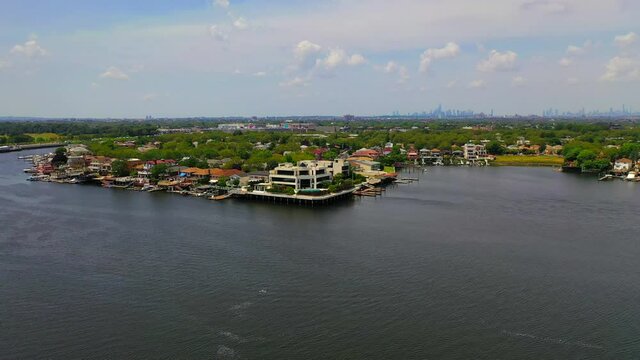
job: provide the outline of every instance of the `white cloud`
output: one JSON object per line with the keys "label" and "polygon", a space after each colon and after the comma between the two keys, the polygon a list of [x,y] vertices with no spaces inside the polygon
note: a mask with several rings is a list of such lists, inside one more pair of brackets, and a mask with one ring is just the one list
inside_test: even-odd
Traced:
{"label": "white cloud", "polygon": [[359,65],[366,63],[366,59],[360,54],[352,54],[347,61],[347,64],[352,66]]}
{"label": "white cloud", "polygon": [[219,41],[224,41],[228,40],[228,33],[218,25],[211,25],[209,29],[209,32],[211,36],[215,39]]}
{"label": "white cloud", "polygon": [[267,73],[263,71],[258,71],[260,72],[256,72],[252,74],[253,76],[258,77],[264,77],[268,74]]}
{"label": "white cloud", "polygon": [[117,67],[111,66],[106,71],[101,74],[100,73],[100,78],[106,79],[123,80],[129,80],[129,76]]}
{"label": "white cloud", "polygon": [[229,0],[214,0],[213,2],[214,6],[218,6],[225,9],[229,8],[230,4]]}
{"label": "white cloud", "polygon": [[570,85],[575,85],[580,83],[578,82],[580,82],[578,78],[572,77],[567,79],[567,84]]}
{"label": "white cloud", "polygon": [[46,55],[49,53],[39,45],[36,39],[31,39],[22,44],[15,45],[11,50],[11,53],[25,56],[28,58],[32,58],[41,57]]}
{"label": "white cloud", "polygon": [[449,58],[454,58],[460,54],[460,47],[455,43],[449,42],[442,48],[431,48],[426,50],[421,54],[420,58],[420,62],[419,71],[424,73],[428,71],[431,64],[433,60]]}
{"label": "white cloud", "polygon": [[285,81],[280,83],[280,86],[287,87],[305,87],[309,85],[309,79],[301,77],[296,77],[292,79],[287,81]]}
{"label": "white cloud", "polygon": [[600,79],[604,81],[627,81],[640,80],[640,61],[629,57],[624,57],[616,56],[609,61],[605,66],[606,72]]}
{"label": "white cloud", "polygon": [[304,40],[299,42],[296,46],[293,51],[296,59],[299,63],[305,62],[308,58],[317,54],[321,52],[322,48],[320,45],[311,42],[307,40]]}
{"label": "white cloud", "polygon": [[521,87],[527,84],[527,79],[521,76],[517,76],[512,79],[512,86],[517,87]]}
{"label": "white cloud", "polygon": [[317,60],[316,65],[325,69],[326,70],[332,70],[342,65],[357,66],[365,63],[366,59],[362,55],[358,54],[348,55],[343,49],[337,48],[331,48],[325,57]]}
{"label": "white cloud", "polygon": [[457,80],[453,80],[448,83],[447,82],[446,88],[452,89],[450,88],[455,88],[457,84]]}
{"label": "white cloud", "polygon": [[567,57],[564,57],[560,59],[558,63],[560,65],[564,67],[568,67],[574,64],[572,59]]}
{"label": "white cloud", "polygon": [[236,29],[240,30],[244,30],[248,28],[249,27],[249,23],[247,21],[244,17],[239,17],[234,20],[233,25]]}
{"label": "white cloud", "polygon": [[347,56],[345,51],[341,49],[337,48],[335,49],[330,49],[328,53],[325,58],[317,60],[317,65],[323,67],[328,70],[333,69],[345,62]]}
{"label": "white cloud", "polygon": [[585,54],[586,52],[590,51],[593,46],[593,42],[589,40],[588,40],[582,45],[584,46],[570,45],[568,46],[566,51],[566,55],[569,56],[580,56]]}
{"label": "white cloud", "polygon": [[388,74],[394,74],[398,76],[397,82],[403,84],[401,83],[406,83],[409,79],[408,69],[404,66],[399,64],[394,61],[390,61],[383,67],[383,71]]}
{"label": "white cloud", "polygon": [[502,52],[502,53],[495,50],[492,50],[489,55],[488,58],[480,62],[477,66],[477,70],[484,72],[511,71],[516,68],[516,63],[518,56],[515,52],[511,51]]}
{"label": "white cloud", "polygon": [[628,32],[630,33],[623,35],[619,35],[614,38],[614,43],[618,46],[624,48],[632,45],[636,42],[638,37],[636,33],[632,32]]}
{"label": "white cloud", "polygon": [[483,80],[473,80],[468,84],[468,88],[472,89],[483,88],[485,87],[485,81]]}

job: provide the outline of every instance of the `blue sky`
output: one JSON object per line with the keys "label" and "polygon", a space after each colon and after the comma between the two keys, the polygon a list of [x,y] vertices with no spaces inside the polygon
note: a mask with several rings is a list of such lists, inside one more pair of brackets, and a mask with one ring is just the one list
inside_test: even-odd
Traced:
{"label": "blue sky", "polygon": [[640,2],[629,0],[389,0],[272,1],[232,0],[141,0],[135,1],[5,0],[0,3],[0,115],[71,117],[222,116],[345,114],[350,113],[362,115],[429,110],[442,103],[445,107],[510,114],[540,114],[543,108],[552,107],[569,110],[618,108],[625,104],[640,111],[640,45],[638,20]]}

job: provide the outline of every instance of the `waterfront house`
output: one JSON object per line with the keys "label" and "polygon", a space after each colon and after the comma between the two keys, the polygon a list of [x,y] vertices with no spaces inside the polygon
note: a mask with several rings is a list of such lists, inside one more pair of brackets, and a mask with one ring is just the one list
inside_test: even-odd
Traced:
{"label": "waterfront house", "polygon": [[487,153],[484,145],[480,145],[471,143],[468,143],[463,146],[463,150],[464,158],[470,161],[483,160],[487,158]]}
{"label": "waterfront house", "polygon": [[111,166],[113,159],[108,157],[102,156],[92,156],[86,158],[90,161],[89,164],[88,169],[90,172],[97,173],[104,176],[110,173],[113,167]]}
{"label": "waterfront house", "polygon": [[84,168],[86,166],[85,157],[81,155],[73,155],[67,157],[67,165],[69,168],[78,169]]}
{"label": "waterfront house", "polygon": [[409,149],[407,152],[407,159],[411,161],[417,160],[419,158],[419,154],[417,150],[415,149],[414,145],[410,145]]}
{"label": "waterfront house", "polygon": [[351,155],[352,157],[369,158],[372,160],[376,160],[380,155],[380,154],[377,150],[363,148],[358,150]]}
{"label": "waterfront house", "polygon": [[218,179],[222,177],[229,178],[238,177],[242,177],[246,175],[243,171],[236,169],[223,169],[215,168],[213,169],[209,169],[209,175],[211,179]]}
{"label": "waterfront house", "polygon": [[544,154],[547,155],[557,155],[561,153],[563,149],[563,146],[561,145],[547,145],[545,148]]}
{"label": "waterfront house", "polygon": [[341,174],[345,176],[350,176],[350,164],[348,159],[337,158],[332,161],[326,160],[319,160],[315,162],[318,164],[327,167],[332,175],[332,176],[336,176],[337,174]]}
{"label": "waterfront house", "polygon": [[386,156],[392,153],[394,144],[390,142],[387,142],[384,147],[382,153],[385,157]]}
{"label": "waterfront house", "polygon": [[85,145],[76,145],[67,148],[67,156],[79,156],[92,155],[91,151],[87,149]]}
{"label": "waterfront house", "polygon": [[350,163],[356,173],[361,174],[366,176],[368,174],[381,171],[381,165],[379,162],[364,160],[349,160]]}
{"label": "waterfront house", "polygon": [[274,169],[270,171],[269,178],[270,184],[283,186],[292,187],[297,191],[303,189],[318,189],[318,184],[323,182],[332,180],[332,170],[326,162],[305,160],[299,162],[295,165],[291,163],[281,163]]}
{"label": "waterfront house", "polygon": [[632,169],[633,165],[633,161],[627,158],[622,158],[617,160],[616,160],[614,164],[613,171],[616,173],[626,173],[630,171]]}
{"label": "waterfront house", "polygon": [[240,186],[245,186],[253,184],[263,183],[268,182],[269,178],[269,172],[267,171],[254,171],[256,172],[251,172],[240,178]]}

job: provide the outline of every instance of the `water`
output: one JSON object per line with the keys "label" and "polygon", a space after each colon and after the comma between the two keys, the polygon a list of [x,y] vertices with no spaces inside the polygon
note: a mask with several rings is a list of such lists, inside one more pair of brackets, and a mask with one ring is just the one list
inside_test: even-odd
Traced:
{"label": "water", "polygon": [[390,187],[383,198],[362,198],[326,208],[301,208],[233,200],[218,202],[159,193],[139,193],[86,186],[27,182],[16,153],[0,154],[0,359],[130,358],[275,359],[638,359],[640,355],[640,229],[637,215],[640,202],[640,184],[608,182],[558,173],[546,168],[432,168],[427,174],[411,173],[421,182]]}

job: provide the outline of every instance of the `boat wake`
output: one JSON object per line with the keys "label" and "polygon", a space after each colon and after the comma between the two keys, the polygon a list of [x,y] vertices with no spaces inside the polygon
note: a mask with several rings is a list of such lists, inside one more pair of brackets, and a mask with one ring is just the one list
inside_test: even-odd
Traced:
{"label": "boat wake", "polygon": [[546,337],[538,336],[530,334],[519,332],[515,332],[504,330],[501,332],[506,335],[511,337],[526,338],[534,340],[541,342],[557,344],[562,345],[572,346],[576,346],[584,348],[595,349],[605,349],[601,346],[587,343],[579,341],[573,341],[561,339],[557,339]]}

